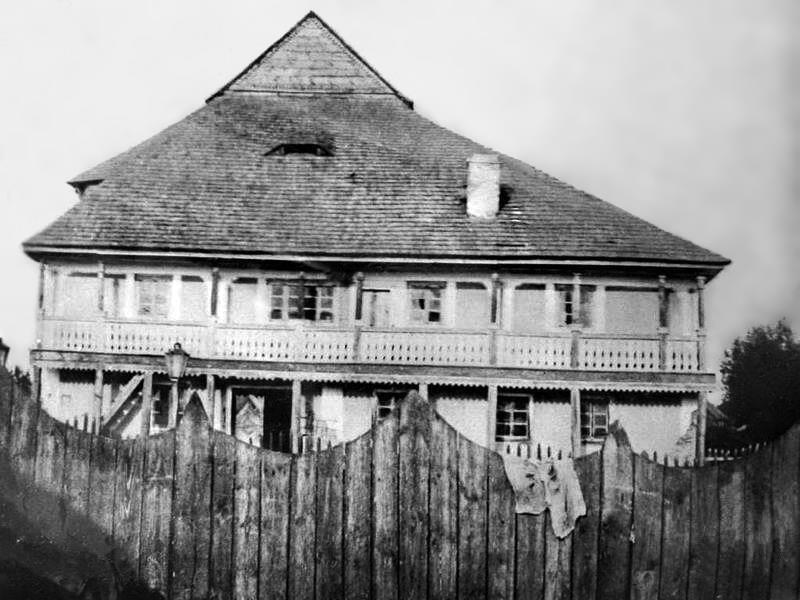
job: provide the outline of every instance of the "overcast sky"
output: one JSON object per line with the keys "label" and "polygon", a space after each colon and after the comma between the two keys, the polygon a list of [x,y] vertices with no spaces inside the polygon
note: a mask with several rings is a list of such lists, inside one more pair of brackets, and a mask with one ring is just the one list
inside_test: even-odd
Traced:
{"label": "overcast sky", "polygon": [[800,328],[800,173],[797,168],[800,151],[800,3],[795,0],[527,0],[520,2],[321,1],[310,4],[248,0],[221,2],[190,1],[30,0],[0,3],[0,253],[0,334],[12,347],[11,364],[24,364],[35,337],[36,265],[21,252],[20,244],[73,205],[77,198],[65,180],[140,141],[191,112],[312,8],[426,116],[493,148],[515,156],[677,234],[731,258],[734,263],[709,286],[708,317],[711,362],[717,362],[725,346],[751,326],[787,316],[797,332]]}

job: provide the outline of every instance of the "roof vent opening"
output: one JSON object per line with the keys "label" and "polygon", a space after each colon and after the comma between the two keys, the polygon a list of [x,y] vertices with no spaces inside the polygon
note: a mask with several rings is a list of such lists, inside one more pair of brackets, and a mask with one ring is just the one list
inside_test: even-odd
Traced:
{"label": "roof vent opening", "polygon": [[319,156],[332,156],[333,153],[330,147],[319,143],[283,143],[278,145],[266,153],[265,156],[277,155],[282,156],[284,155],[299,154]]}
{"label": "roof vent opening", "polygon": [[481,218],[495,218],[500,210],[500,166],[499,157],[495,154],[474,154],[468,160],[467,193],[467,214],[472,217]]}

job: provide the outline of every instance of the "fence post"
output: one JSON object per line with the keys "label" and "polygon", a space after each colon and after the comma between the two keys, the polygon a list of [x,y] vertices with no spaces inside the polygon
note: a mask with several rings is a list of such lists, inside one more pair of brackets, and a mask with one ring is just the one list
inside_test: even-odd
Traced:
{"label": "fence post", "polygon": [[618,422],[613,422],[610,428],[602,450],[603,468],[601,502],[602,509],[599,546],[597,598],[627,598],[629,590],[630,562],[630,546],[633,536],[632,523],[633,471],[632,453],[627,435]]}
{"label": "fence post", "polygon": [[187,404],[176,432],[174,505],[173,510],[174,533],[172,547],[172,578],[170,598],[174,600],[187,600],[197,597],[205,597],[208,592],[209,574],[211,482],[210,447],[210,430],[207,416],[200,400],[195,393]]}

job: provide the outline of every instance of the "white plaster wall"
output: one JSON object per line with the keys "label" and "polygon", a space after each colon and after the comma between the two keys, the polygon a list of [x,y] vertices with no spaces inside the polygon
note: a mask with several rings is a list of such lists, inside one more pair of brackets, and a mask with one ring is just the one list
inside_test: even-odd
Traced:
{"label": "white plaster wall", "polygon": [[344,441],[348,441],[356,438],[371,428],[374,406],[374,397],[369,394],[362,394],[345,391],[342,398],[343,416],[343,431],[342,436]]}
{"label": "white plaster wall", "polygon": [[77,419],[79,424],[82,426],[84,415],[88,415],[91,417],[94,413],[94,383],[71,383],[59,382],[59,388],[58,401],[60,419],[72,423],[73,419]]}
{"label": "white plaster wall", "polygon": [[541,444],[543,453],[548,445],[555,451],[560,450],[567,452],[571,451],[571,417],[570,404],[565,402],[538,402],[534,400],[531,407],[531,441],[535,449],[536,444]]}
{"label": "white plaster wall", "polygon": [[57,369],[43,368],[41,372],[41,387],[40,392],[41,404],[47,413],[56,419],[63,420],[60,411],[60,397],[58,393],[59,385],[59,377]]}
{"label": "white plaster wall", "polygon": [[437,412],[451,425],[468,439],[487,447],[487,408],[488,404],[482,392],[468,390],[458,395],[449,392],[445,395],[434,392],[430,394]]}
{"label": "white plaster wall", "polygon": [[655,451],[662,456],[673,451],[678,438],[687,430],[682,426],[685,419],[685,411],[682,403],[677,399],[675,403],[665,404],[640,404],[612,402],[609,407],[609,417],[611,422],[619,420],[628,435],[633,450],[638,453],[644,451],[651,453]]}

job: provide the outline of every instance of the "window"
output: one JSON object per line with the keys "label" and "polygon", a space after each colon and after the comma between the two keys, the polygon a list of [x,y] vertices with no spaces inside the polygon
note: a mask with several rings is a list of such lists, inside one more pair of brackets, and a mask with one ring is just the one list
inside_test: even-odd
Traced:
{"label": "window", "polygon": [[585,328],[590,328],[593,324],[592,308],[594,304],[594,294],[597,286],[589,285],[580,285],[580,302],[578,306],[574,297],[574,286],[571,284],[559,284],[555,286],[558,295],[560,312],[558,318],[558,326],[569,326],[576,325]]}
{"label": "window", "polygon": [[604,438],[608,433],[608,401],[601,399],[584,399],[581,403],[581,439],[585,441],[590,441]]}
{"label": "window", "polygon": [[490,296],[485,285],[481,283],[459,282],[456,286],[456,309],[455,313],[456,327],[467,329],[484,329],[489,326],[490,312]]}
{"label": "window", "polygon": [[135,275],[138,297],[138,316],[157,318],[166,318],[168,315],[169,303],[169,291],[170,277],[164,276]]}
{"label": "window", "polygon": [[399,401],[405,398],[409,392],[409,390],[403,389],[396,389],[392,390],[380,390],[375,392],[377,399],[377,419],[380,421],[388,417]]}
{"label": "window", "polygon": [[523,440],[529,440],[529,410],[530,396],[522,394],[498,394],[496,417],[496,441]]}
{"label": "window", "polygon": [[442,294],[445,284],[437,282],[412,282],[408,284],[409,286],[409,292],[411,304],[410,321],[415,324],[438,324],[442,322]]}
{"label": "window", "polygon": [[196,322],[205,320],[207,316],[207,304],[206,285],[201,277],[193,276],[183,276],[181,288],[181,319],[185,321]]}
{"label": "window", "polygon": [[271,286],[270,307],[270,318],[274,320],[299,319],[314,321],[333,321],[334,314],[333,309],[334,287],[330,285],[313,285],[298,283],[279,283],[273,282]]}

